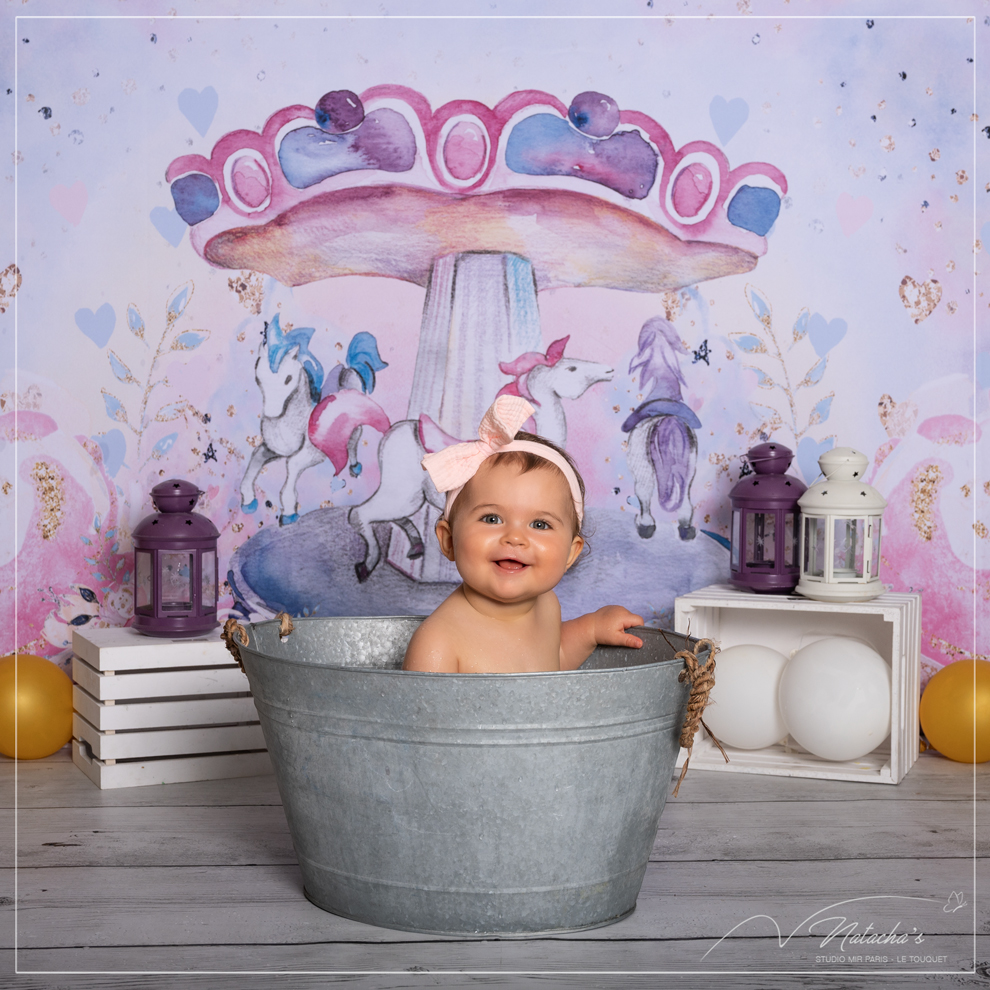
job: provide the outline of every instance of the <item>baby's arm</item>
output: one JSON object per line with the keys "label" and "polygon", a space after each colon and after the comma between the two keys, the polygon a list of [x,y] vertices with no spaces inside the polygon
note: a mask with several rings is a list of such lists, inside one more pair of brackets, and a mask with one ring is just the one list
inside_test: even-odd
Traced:
{"label": "baby's arm", "polygon": [[431,616],[421,624],[410,640],[403,663],[403,669],[407,670],[458,673],[458,662],[456,653],[443,630],[443,623],[430,622]]}
{"label": "baby's arm", "polygon": [[643,625],[643,618],[620,606],[613,605],[562,623],[561,632],[560,670],[573,670],[580,666],[597,645],[614,645],[638,648],[643,645],[641,639],[625,632],[626,627]]}

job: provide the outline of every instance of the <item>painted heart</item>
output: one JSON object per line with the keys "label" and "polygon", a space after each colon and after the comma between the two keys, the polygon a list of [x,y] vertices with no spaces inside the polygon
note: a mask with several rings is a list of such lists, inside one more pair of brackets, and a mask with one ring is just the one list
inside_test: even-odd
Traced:
{"label": "painted heart", "polygon": [[155,207],[150,214],[150,220],[158,231],[173,247],[177,247],[184,235],[187,225],[175,210],[162,207]]}
{"label": "painted heart", "polygon": [[838,198],[836,206],[836,212],[842,229],[846,237],[850,236],[863,226],[872,217],[874,208],[872,201],[866,195],[855,198],[847,192],[842,192]]}
{"label": "painted heart", "polygon": [[122,432],[118,429],[114,428],[103,434],[92,437],[98,444],[102,453],[104,466],[108,474],[113,477],[123,465],[126,454],[126,441]]}
{"label": "painted heart", "polygon": [[821,358],[845,337],[847,330],[847,324],[845,320],[837,318],[827,323],[822,314],[814,313],[808,321],[807,330],[811,342],[817,355]]}
{"label": "painted heart", "polygon": [[88,201],[88,193],[85,185],[81,180],[77,180],[71,187],[56,185],[50,190],[49,197],[51,205],[65,219],[74,226],[78,225],[81,220]]}
{"label": "painted heart", "polygon": [[827,438],[819,443],[809,437],[805,437],[798,443],[797,455],[798,464],[807,483],[810,484],[821,474],[818,460],[824,453],[832,448],[834,444],[834,438]]}
{"label": "painted heart", "polygon": [[941,298],[942,288],[939,282],[933,278],[919,284],[909,276],[905,276],[902,280],[899,287],[899,294],[902,302],[909,315],[915,324],[919,324],[929,316],[936,308]]}
{"label": "painted heart", "polygon": [[80,330],[100,348],[106,346],[114,329],[116,317],[113,307],[108,303],[103,303],[95,313],[87,308],[81,308],[75,312],[75,321]]}
{"label": "painted heart", "polygon": [[721,96],[717,96],[712,99],[709,109],[710,117],[720,143],[725,146],[744,124],[748,118],[749,110],[747,102],[741,98],[735,98],[730,101]]}
{"label": "painted heart", "polygon": [[205,136],[213,120],[218,107],[218,94],[211,85],[200,91],[190,88],[185,89],[178,95],[178,105],[180,110],[201,136]]}
{"label": "painted heart", "polygon": [[910,400],[897,403],[890,395],[885,393],[878,402],[878,415],[889,437],[905,437],[912,430],[918,414],[917,406]]}

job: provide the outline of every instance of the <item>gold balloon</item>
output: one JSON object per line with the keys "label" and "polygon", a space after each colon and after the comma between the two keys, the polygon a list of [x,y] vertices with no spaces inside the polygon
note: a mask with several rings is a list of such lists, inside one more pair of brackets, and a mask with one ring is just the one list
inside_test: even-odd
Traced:
{"label": "gold balloon", "polygon": [[[16,654],[0,658],[0,753],[11,758],[15,757],[15,709],[17,722],[16,756],[20,759],[41,759],[61,749],[72,736],[72,681],[58,666],[43,657],[27,654]],[[17,681],[15,698],[15,662]]]}
{"label": "gold balloon", "polygon": [[920,702],[920,719],[923,732],[933,747],[943,755],[958,762],[979,763],[990,761],[990,661],[965,659],[950,663],[932,677],[925,689]]}

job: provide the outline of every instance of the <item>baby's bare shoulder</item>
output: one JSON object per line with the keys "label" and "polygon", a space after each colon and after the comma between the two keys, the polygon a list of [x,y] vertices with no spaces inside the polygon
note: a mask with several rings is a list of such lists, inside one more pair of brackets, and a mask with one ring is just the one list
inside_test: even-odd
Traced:
{"label": "baby's bare shoulder", "polygon": [[438,614],[444,606],[440,606],[433,614],[425,619],[413,635],[407,648],[402,669],[409,670],[440,672],[457,672],[458,668],[457,650],[450,634],[450,624],[441,618],[437,622]]}

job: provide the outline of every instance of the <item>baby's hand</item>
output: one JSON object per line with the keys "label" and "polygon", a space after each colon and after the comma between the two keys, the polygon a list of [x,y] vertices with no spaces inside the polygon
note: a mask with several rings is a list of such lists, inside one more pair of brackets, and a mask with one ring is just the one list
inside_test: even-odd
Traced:
{"label": "baby's hand", "polygon": [[644,644],[641,639],[624,631],[627,627],[644,625],[644,621],[642,617],[633,613],[621,606],[612,605],[601,608],[594,613],[594,632],[596,643],[600,645],[612,645],[639,648]]}

